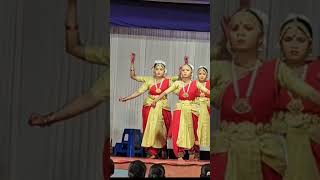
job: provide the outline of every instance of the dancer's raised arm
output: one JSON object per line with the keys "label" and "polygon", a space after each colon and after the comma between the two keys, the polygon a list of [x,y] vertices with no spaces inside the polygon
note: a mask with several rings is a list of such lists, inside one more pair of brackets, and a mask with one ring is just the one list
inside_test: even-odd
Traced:
{"label": "dancer's raised arm", "polygon": [[89,47],[81,43],[79,28],[77,17],[77,0],[68,0],[68,5],[66,15],[67,15],[65,25],[65,40],[66,52],[73,56],[74,56],[82,60],[95,64],[105,65],[109,64],[109,56],[108,52],[107,47]]}

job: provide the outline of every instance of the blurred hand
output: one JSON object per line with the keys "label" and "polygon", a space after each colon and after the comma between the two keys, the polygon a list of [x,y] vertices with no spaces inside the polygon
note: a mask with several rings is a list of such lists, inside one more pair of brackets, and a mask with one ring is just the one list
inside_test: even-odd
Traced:
{"label": "blurred hand", "polygon": [[189,64],[189,57],[188,56],[184,56],[184,60],[185,64]]}
{"label": "blurred hand", "polygon": [[124,102],[127,101],[125,97],[120,97],[119,100],[120,102]]}
{"label": "blurred hand", "polygon": [[52,114],[52,113],[49,114],[44,116],[37,113],[32,113],[28,121],[29,125],[32,126],[37,126],[42,127],[49,126],[52,122],[51,120],[50,122],[49,116],[53,115]]}
{"label": "blurred hand", "polygon": [[134,64],[135,60],[135,53],[131,53],[130,56],[131,65],[132,64]]}
{"label": "blurred hand", "polygon": [[155,100],[151,103],[151,107],[156,107],[156,101]]}
{"label": "blurred hand", "polygon": [[224,33],[225,40],[228,40],[229,38],[230,29],[229,26],[230,21],[230,17],[224,16],[223,17],[223,18],[221,22],[222,29]]}

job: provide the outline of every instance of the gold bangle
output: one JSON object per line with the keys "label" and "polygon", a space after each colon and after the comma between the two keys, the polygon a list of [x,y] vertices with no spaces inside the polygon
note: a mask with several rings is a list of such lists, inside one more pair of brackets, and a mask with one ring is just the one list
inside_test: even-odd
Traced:
{"label": "gold bangle", "polygon": [[55,118],[54,113],[55,112],[52,112],[48,114],[44,121],[45,125],[49,126],[51,122],[53,122]]}
{"label": "gold bangle", "polygon": [[54,121],[55,119],[55,112],[51,112],[53,113],[50,113],[48,117],[49,121]]}

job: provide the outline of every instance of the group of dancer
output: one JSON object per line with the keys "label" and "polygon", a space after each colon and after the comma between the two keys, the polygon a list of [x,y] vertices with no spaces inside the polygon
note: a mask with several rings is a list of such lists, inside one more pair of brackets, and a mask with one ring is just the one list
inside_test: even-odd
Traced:
{"label": "group of dancer", "polygon": [[251,8],[244,8],[237,11],[229,18],[224,18],[222,25],[225,36],[219,46],[212,50],[214,53],[211,59],[211,83],[213,95],[212,105],[220,110],[219,127],[211,136],[211,176],[216,180],[299,180],[303,179],[314,180],[320,180],[320,59],[311,57],[313,36],[312,25],[304,15],[290,15],[281,26],[279,44],[281,48],[282,56],[271,60],[261,57],[259,50],[265,44],[264,40],[267,33],[266,20],[261,12]]}
{"label": "group of dancer", "polygon": [[[312,25],[303,15],[291,16],[279,27],[279,43],[283,57],[267,60],[259,54],[259,49],[263,46],[267,27],[263,15],[255,10],[247,8],[236,11],[230,18],[225,18],[224,25],[225,39],[219,48],[213,49],[214,55],[212,59],[210,69],[211,73],[210,82],[204,78],[208,76],[207,68],[202,67],[197,70],[198,80],[192,81],[193,66],[186,61],[181,67],[179,76],[169,77],[165,75],[166,63],[157,60],[154,65],[154,75],[149,77],[135,75],[133,60],[130,72],[132,78],[143,83],[139,90],[131,95],[120,100],[125,101],[141,95],[144,91],[150,91],[143,105],[143,130],[144,134],[142,146],[148,149],[151,158],[155,158],[158,152],[166,148],[167,136],[172,138],[175,155],[181,160],[187,149],[195,159],[200,146],[206,146],[211,143],[211,176],[217,180],[299,180],[303,179],[314,180],[320,179],[320,69],[320,60],[309,56],[312,49],[313,34]],[[107,71],[101,76],[89,92],[79,97],[59,110],[45,115],[32,114],[29,121],[31,125],[44,126],[73,117],[91,109],[106,101],[108,97],[108,90],[107,83],[109,79]],[[106,48],[90,48],[80,43],[76,14],[76,0],[68,0],[68,7],[66,31],[67,53],[92,63],[107,65],[109,60]],[[209,132],[209,89],[213,92],[210,104],[220,110],[219,123],[219,129],[213,133]],[[175,93],[179,96],[172,117],[166,96],[170,91]],[[105,179],[109,178],[105,164]],[[105,153],[105,162],[108,162],[109,155]],[[106,145],[110,140],[106,137]],[[209,142],[208,134],[212,138]]]}
{"label": "group of dancer", "polygon": [[[145,148],[150,158],[159,158],[158,154],[162,152],[161,158],[166,158],[167,138],[172,138],[174,155],[181,161],[188,150],[190,160],[199,160],[200,146],[209,148],[210,144],[210,85],[208,68],[204,66],[200,66],[197,70],[197,80],[192,80],[194,70],[194,66],[190,64],[187,55],[184,60],[184,64],[180,66],[179,75],[171,77],[167,76],[167,64],[161,60],[156,60],[152,68],[153,74],[150,76],[137,76],[134,67],[135,55],[133,52],[130,56],[131,60],[130,77],[135,80],[143,83],[137,91],[126,97],[119,98],[119,101],[125,102],[141,95],[147,91],[148,94],[144,101],[142,109],[142,121],[143,137],[141,146]],[[175,93],[179,99],[174,109],[173,116],[169,107],[167,95],[172,92]]]}

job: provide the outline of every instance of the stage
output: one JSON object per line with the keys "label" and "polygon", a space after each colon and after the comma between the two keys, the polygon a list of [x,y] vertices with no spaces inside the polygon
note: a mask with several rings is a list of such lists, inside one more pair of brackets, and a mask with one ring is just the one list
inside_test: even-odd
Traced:
{"label": "stage", "polygon": [[119,157],[111,156],[111,158],[114,162],[115,166],[115,169],[122,170],[128,170],[128,167],[131,162],[135,160],[140,160],[146,163],[147,168],[147,172],[146,175],[148,175],[148,172],[151,165],[156,164],[162,164],[164,167],[166,171],[166,177],[198,177],[200,176],[201,166],[205,164],[209,163],[209,161],[202,161],[204,160],[198,161],[191,161],[187,160],[183,161],[179,161],[176,159],[169,159],[165,160],[159,159],[137,158]]}

